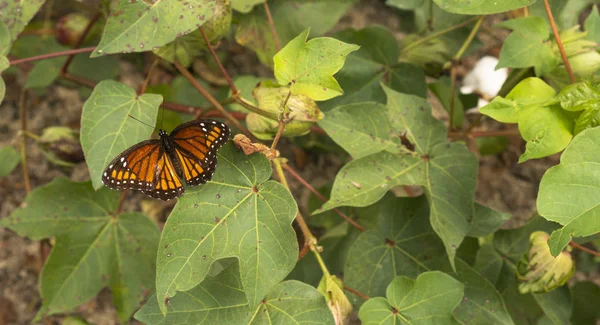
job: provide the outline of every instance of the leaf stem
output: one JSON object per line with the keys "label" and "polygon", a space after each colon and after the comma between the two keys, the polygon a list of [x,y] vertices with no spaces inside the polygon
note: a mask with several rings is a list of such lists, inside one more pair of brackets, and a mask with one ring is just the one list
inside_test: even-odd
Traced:
{"label": "leaf stem", "polygon": [[343,289],[358,296],[359,297],[365,300],[369,300],[370,298],[370,297],[356,290],[351,288],[344,285]]}
{"label": "leaf stem", "polygon": [[561,56],[570,79],[571,83],[575,83],[576,79],[573,73],[571,66],[569,62],[557,28],[553,15],[551,11],[550,5],[548,0],[544,0],[544,5],[554,36],[560,52]]}
{"label": "leaf stem", "polygon": [[224,117],[228,120],[247,136],[252,139],[255,139],[253,135],[236,119],[228,112],[224,109],[222,105],[200,84],[186,68],[179,63],[176,60],[174,64],[179,71],[200,93],[204,97],[215,107],[222,113]]}
{"label": "leaf stem", "polygon": [[150,67],[148,71],[145,79],[144,82],[140,88],[138,92],[138,96],[139,96],[145,93],[145,91],[149,83],[152,73],[159,62],[159,58],[155,58]]}
{"label": "leaf stem", "polygon": [[[283,164],[283,168],[289,173],[304,186],[308,189],[320,199],[324,202],[328,200],[305,180],[295,171],[287,164]],[[334,208],[333,210],[344,219],[353,226],[361,231],[365,232],[365,228],[353,220],[338,209]]]}
{"label": "leaf stem", "polygon": [[27,194],[31,193],[31,188],[29,174],[28,170],[27,157],[27,121],[25,99],[27,90],[23,87],[20,94],[19,103],[20,114],[21,126],[21,162],[24,180],[25,189]]}
{"label": "leaf stem", "polygon": [[281,46],[275,26],[270,10],[268,3],[268,0],[265,0],[263,4],[269,24],[271,32],[273,36],[275,44],[278,53],[281,49]]}
{"label": "leaf stem", "polygon": [[400,51],[400,55],[404,54],[414,48],[420,45],[445,34],[455,30],[459,29],[472,23],[479,19],[481,17],[474,17],[461,23],[431,34],[418,40],[414,42],[409,44]]}
{"label": "leaf stem", "polygon": [[280,113],[278,117],[279,128],[273,141],[271,146],[271,150],[275,150],[275,149],[284,130],[287,123],[286,124],[285,117],[285,107],[291,95],[291,90],[289,90],[287,95],[280,108]]}
{"label": "leaf stem", "polygon": [[573,247],[588,253],[595,256],[600,256],[600,252],[598,252],[594,250],[588,248],[578,244],[573,241],[570,241],[570,245]]}
{"label": "leaf stem", "polygon": [[[89,33],[91,29],[96,22],[101,16],[101,12],[97,12],[88,23],[84,30],[77,41],[73,47],[73,49],[78,49],[81,45]],[[61,68],[60,73],[61,71],[61,75],[63,75],[67,73],[69,65],[70,65],[75,55],[71,54],[67,59]]]}
{"label": "leaf stem", "polygon": [[118,216],[122,210],[123,205],[126,197],[128,193],[129,189],[125,189],[122,194],[120,200],[118,204],[118,206],[115,212],[115,216],[114,217]]}
{"label": "leaf stem", "polygon": [[87,48],[72,49],[50,53],[40,55],[27,58],[13,60],[9,61],[10,65],[18,65],[23,63],[42,60],[69,55],[73,55],[77,54],[93,52],[96,47],[85,47]]}
{"label": "leaf stem", "polygon": [[243,98],[239,96],[235,97],[234,98],[237,103],[238,103],[243,106],[250,111],[270,119],[277,120],[278,120],[278,116],[277,114],[265,111],[253,105]]}
{"label": "leaf stem", "polygon": [[202,26],[201,28],[200,26],[199,30],[212,56],[216,62],[220,69],[224,77],[228,83],[232,92],[233,96],[234,97],[238,96],[239,92],[231,78],[223,66],[220,60],[215,52],[213,47],[208,38]]}

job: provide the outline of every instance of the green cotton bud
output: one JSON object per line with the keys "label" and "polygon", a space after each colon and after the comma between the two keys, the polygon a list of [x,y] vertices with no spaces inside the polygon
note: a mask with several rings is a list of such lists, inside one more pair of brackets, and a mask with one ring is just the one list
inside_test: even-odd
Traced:
{"label": "green cotton bud", "polygon": [[79,135],[77,131],[67,127],[49,127],[44,129],[42,135],[37,140],[37,142],[40,146],[44,155],[45,155],[48,160],[57,165],[64,166],[71,166],[76,163],[83,161],[84,159],[83,151],[79,139]]}
{"label": "green cotton bud", "polygon": [[530,236],[530,246],[528,251],[518,265],[517,270],[517,274],[519,282],[519,291],[521,294],[532,293],[541,293],[550,291],[563,285],[572,275],[574,271],[574,263],[571,254],[565,251],[561,252],[558,256],[554,257],[551,254],[547,242],[550,236],[546,232],[540,231],[535,231]]}
{"label": "green cotton bud", "polygon": [[[288,137],[300,136],[307,134],[315,123],[323,118],[323,114],[314,100],[307,96],[302,94],[291,94],[287,100],[285,107],[282,106],[289,94],[289,87],[279,85],[267,80],[259,83],[253,91],[253,95],[257,102],[258,108],[264,111],[280,117],[286,124],[284,131],[282,135]],[[278,121],[274,119],[268,118],[256,113],[249,113],[246,118],[246,122],[249,130],[258,138],[263,140],[272,139],[278,131],[279,125]]]}
{"label": "green cotton bud", "polygon": [[352,305],[346,296],[343,291],[343,282],[334,275],[324,275],[316,289],[323,294],[328,305],[335,319],[335,324],[340,325],[345,325],[350,323],[350,316],[352,313]]}

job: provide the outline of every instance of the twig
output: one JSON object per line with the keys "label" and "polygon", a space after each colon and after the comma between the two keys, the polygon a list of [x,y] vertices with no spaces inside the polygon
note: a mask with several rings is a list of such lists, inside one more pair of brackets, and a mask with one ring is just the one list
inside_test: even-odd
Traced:
{"label": "twig", "polygon": [[175,61],[175,66],[180,72],[201,94],[204,97],[223,114],[223,116],[227,119],[233,124],[242,132],[251,139],[256,139],[245,127],[240,124],[238,120],[233,117],[230,113],[226,111],[218,101],[200,84],[186,68],[179,63],[180,62]]}
{"label": "twig", "polygon": [[370,298],[366,295],[359,292],[354,289],[351,288],[344,285],[343,289],[347,291],[356,295],[365,300],[369,300]]}
{"label": "twig", "polygon": [[62,77],[66,79],[88,87],[94,89],[97,84],[98,83],[94,81],[89,79],[77,76],[67,73],[63,74]]}
{"label": "twig", "polygon": [[274,40],[277,51],[278,53],[281,49],[281,46],[277,33],[273,19],[270,10],[268,3],[268,0],[263,3],[267,17],[272,35],[273,35]]}
{"label": "twig", "polygon": [[128,193],[129,189],[125,189],[122,194],[120,200],[118,204],[118,206],[115,212],[115,217],[121,213],[123,205],[126,197]]}
{"label": "twig", "polygon": [[[101,12],[97,12],[92,18],[88,23],[88,24],[85,28],[77,41],[73,47],[73,49],[78,49],[84,41],[93,26],[96,22],[101,16]],[[61,68],[61,74],[63,75],[67,73],[69,65],[70,65],[74,57],[74,55],[69,55],[69,56]]]}
{"label": "twig", "polygon": [[[308,189],[320,199],[324,202],[328,200],[313,187],[288,165],[283,163],[283,168],[295,178],[304,186]],[[353,226],[361,231],[365,231],[364,227],[357,223],[338,209],[334,208],[333,210],[344,219]]]}
{"label": "twig", "polygon": [[286,125],[285,116],[285,107],[291,95],[291,90],[289,90],[287,95],[280,108],[280,113],[278,119],[279,127],[271,146],[271,150],[275,149],[281,136],[284,131]]}
{"label": "twig", "polygon": [[583,246],[578,244],[573,241],[570,241],[570,245],[574,247],[575,248],[579,249],[588,253],[595,256],[600,256],[600,252],[598,252]]}
{"label": "twig", "polygon": [[234,97],[238,96],[239,92],[231,78],[223,66],[220,60],[214,50],[203,28],[204,27],[200,27],[199,30],[212,56],[216,62],[220,69],[224,77],[228,83],[232,92],[233,96]]}
{"label": "twig", "polygon": [[240,96],[236,96],[238,97],[234,97],[237,103],[238,103],[243,106],[250,111],[260,115],[274,120],[278,120],[278,116],[277,114],[265,111],[253,105]]}
{"label": "twig", "polygon": [[147,74],[144,82],[138,92],[138,96],[144,94],[146,89],[148,85],[153,71],[158,64],[160,59],[156,58],[155,59],[151,65]]}
{"label": "twig", "polygon": [[558,31],[554,18],[551,11],[549,2],[548,0],[544,0],[544,5],[554,36],[566,69],[572,83],[576,83],[576,79],[573,73],[571,66],[569,62],[564,48],[560,37]]}
{"label": "twig", "polygon": [[476,21],[480,17],[475,17],[456,25],[452,26],[440,31],[433,33],[414,42],[409,44],[400,51],[400,55],[401,55],[418,46],[423,43],[425,43],[440,36],[450,32],[468,25]]}
{"label": "twig", "polygon": [[16,65],[28,62],[37,61],[52,58],[83,53],[88,53],[94,51],[96,47],[87,47],[85,48],[77,49],[73,49],[62,51],[44,54],[27,58],[13,60],[9,61],[10,65]]}
{"label": "twig", "polygon": [[27,194],[31,193],[31,188],[27,160],[27,136],[26,138],[27,130],[27,120],[25,100],[27,90],[23,87],[20,94],[19,103],[20,114],[21,124],[21,162],[23,173],[25,188]]}

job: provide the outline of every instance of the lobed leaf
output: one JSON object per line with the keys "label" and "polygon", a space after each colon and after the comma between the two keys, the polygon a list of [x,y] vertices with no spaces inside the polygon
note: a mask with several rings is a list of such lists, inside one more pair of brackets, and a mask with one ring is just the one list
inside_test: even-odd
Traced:
{"label": "lobed leaf", "polygon": [[0,225],[10,228],[20,235],[36,239],[55,237],[56,243],[42,271],[40,289],[43,300],[42,307],[35,319],[39,319],[45,315],[70,311],[93,297],[104,287],[110,287],[121,323],[126,322],[144,298],[147,290],[152,289],[154,274],[154,261],[159,232],[155,224],[145,216],[138,213],[128,213],[113,215],[119,201],[119,194],[108,189],[94,190],[89,182],[75,183],[63,178],[58,178],[48,184],[37,188],[26,198],[25,207],[17,209],[7,218],[0,221]]}
{"label": "lobed leaf", "polygon": [[402,323],[413,324],[460,324],[454,317],[452,311],[459,305],[463,295],[464,285],[445,273],[437,271],[421,273],[415,280],[402,276],[396,277],[389,285],[386,292],[387,299],[379,297],[370,299],[360,308],[359,317],[364,325],[377,325]]}
{"label": "lobed leaf", "polygon": [[600,128],[592,128],[581,132],[573,140],[561,156],[560,164],[547,170],[542,179],[536,203],[538,211],[545,219],[559,223],[564,227],[553,232],[548,242],[552,255],[557,256],[573,237],[579,237],[588,236],[600,232],[600,225],[597,221],[600,217],[600,187],[597,182],[599,176],[597,166],[600,161],[597,154],[600,147]]}
{"label": "lobed leaf", "polygon": [[189,33],[201,26],[212,16],[215,1],[195,0],[189,0],[185,2],[177,1],[159,1],[152,3],[140,1],[119,0],[112,10],[108,18],[101,41],[91,56],[93,57],[116,53],[142,52],[152,50],[171,42],[177,38]]}
{"label": "lobed leaf", "polygon": [[[45,2],[44,0],[38,0],[16,1],[4,0],[0,2],[0,8],[2,8],[2,22],[9,32],[10,38],[10,43],[17,39],[18,36],[23,30]],[[9,47],[3,47],[0,52],[1,54],[6,55]]]}
{"label": "lobed leaf", "polygon": [[102,173],[112,159],[126,149],[143,140],[147,140],[152,133],[152,129],[128,116],[130,115],[149,125],[154,125],[159,107],[162,101],[162,96],[153,94],[145,94],[138,96],[134,90],[123,84],[112,80],[106,80],[98,83],[91,95],[85,103],[82,110],[81,129],[80,139],[93,186],[97,189],[103,186],[102,180]]}
{"label": "lobed leaf", "polygon": [[3,177],[9,175],[15,167],[19,164],[20,160],[20,156],[16,149],[12,146],[2,146],[0,149],[0,160],[3,162],[0,165],[0,177]]}
{"label": "lobed leaf", "polygon": [[341,69],[344,64],[346,56],[351,52],[358,50],[358,45],[344,43],[333,38],[324,37],[311,39],[307,42],[309,29],[306,30],[292,40],[280,51],[274,57],[274,74],[278,82],[282,85],[290,85],[290,89],[293,94],[304,94],[316,101],[329,99],[341,95],[343,91],[333,76],[337,72]]}
{"label": "lobed leaf", "polygon": [[156,286],[158,303],[163,313],[167,311],[167,303],[180,291],[187,291],[198,285],[206,277],[212,262],[228,257],[237,257],[240,264],[241,281],[251,308],[258,306],[265,295],[273,289],[292,269],[296,263],[298,251],[296,238],[291,223],[297,213],[296,203],[287,189],[277,182],[268,180],[272,173],[268,160],[262,155],[246,156],[232,145],[225,145],[218,153],[219,166],[212,181],[198,188],[188,191],[186,195],[180,198],[165,225],[162,233],[158,252]]}

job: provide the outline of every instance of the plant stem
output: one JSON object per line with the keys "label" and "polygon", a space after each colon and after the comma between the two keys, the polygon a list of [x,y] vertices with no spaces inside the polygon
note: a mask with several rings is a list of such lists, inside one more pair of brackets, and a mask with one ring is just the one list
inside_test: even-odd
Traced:
{"label": "plant stem", "polygon": [[426,36],[410,44],[409,44],[400,51],[400,55],[404,54],[410,50],[420,45],[438,37],[450,32],[468,25],[480,18],[478,17],[475,17],[456,25],[448,27],[448,28]]}
{"label": "plant stem", "polygon": [[216,54],[213,47],[208,38],[202,26],[201,28],[200,26],[199,30],[212,56],[216,62],[220,69],[224,77],[228,83],[232,92],[233,96],[234,97],[238,96],[239,92],[231,78],[223,66],[220,60]]}
{"label": "plant stem", "polygon": [[281,46],[277,33],[274,23],[267,0],[263,4],[269,24],[271,32],[273,36],[275,44],[278,53],[281,49]]}
{"label": "plant stem", "polygon": [[[81,45],[89,33],[92,27],[101,16],[101,12],[97,12],[88,23],[84,30],[77,41],[73,47],[73,49],[78,49]],[[68,70],[68,68],[72,61],[74,57],[74,55],[69,55],[69,56],[61,68],[61,74],[66,74]]]}
{"label": "plant stem", "polygon": [[156,58],[155,59],[151,65],[144,81],[144,82],[138,92],[138,96],[139,96],[145,93],[145,91],[149,83],[152,73],[159,62],[159,60],[160,59]]}
{"label": "plant stem", "polygon": [[204,97],[215,107],[222,113],[224,117],[228,120],[247,136],[252,139],[255,139],[253,135],[233,117],[230,113],[226,111],[218,101],[200,84],[186,68],[179,63],[176,60],[174,64],[180,72],[200,93]]}
{"label": "plant stem", "polygon": [[600,252],[598,252],[583,246],[576,243],[574,241],[570,241],[570,245],[573,247],[581,250],[595,256],[600,256]]}
{"label": "plant stem", "polygon": [[117,210],[115,211],[115,215],[114,217],[118,216],[122,210],[123,205],[126,197],[128,193],[129,189],[125,189],[122,194],[120,200],[118,204]]}
{"label": "plant stem", "polygon": [[573,73],[571,66],[569,62],[563,45],[553,16],[551,10],[550,5],[548,0],[544,0],[544,5],[554,36],[560,52],[561,56],[570,79],[571,83],[575,83],[576,79]]}
{"label": "plant stem", "polygon": [[313,237],[310,243],[310,248],[313,253],[314,253],[318,263],[322,270],[324,274],[324,276],[329,277],[331,276],[320,254],[319,248],[317,246],[317,242],[315,238]]}
{"label": "plant stem", "polygon": [[81,85],[83,85],[93,89],[97,84],[95,81],[67,73],[63,73],[62,77],[68,80],[72,81]]}
{"label": "plant stem", "polygon": [[20,93],[19,104],[21,124],[21,162],[24,180],[25,189],[27,194],[31,193],[31,188],[27,160],[27,136],[26,138],[27,130],[27,120],[25,100],[27,89],[23,88]]}
{"label": "plant stem", "polygon": [[350,288],[346,286],[344,286],[343,289],[356,295],[365,300],[369,300],[371,298],[359,292],[354,289]]}
{"label": "plant stem", "polygon": [[10,65],[16,65],[28,62],[36,61],[69,55],[93,52],[96,47],[87,47],[85,48],[77,49],[73,49],[62,51],[44,54],[27,58],[13,60],[9,61]]}
{"label": "plant stem", "polygon": [[286,112],[285,111],[285,107],[291,95],[291,90],[289,90],[287,95],[280,108],[280,113],[278,117],[279,128],[273,141],[271,146],[271,150],[275,150],[275,149],[282,134],[285,128],[286,124],[284,117]]}
{"label": "plant stem", "polygon": [[250,111],[270,119],[277,120],[278,120],[278,116],[277,114],[265,111],[253,105],[243,98],[239,96],[233,98],[238,102],[236,103],[238,103],[243,106]]}
{"label": "plant stem", "polygon": [[[283,168],[295,178],[304,186],[308,189],[320,199],[324,202],[328,200],[313,187],[288,165],[284,163]],[[343,218],[349,223],[353,226],[361,231],[365,231],[365,228],[347,216],[338,209],[334,207],[334,211]]]}

